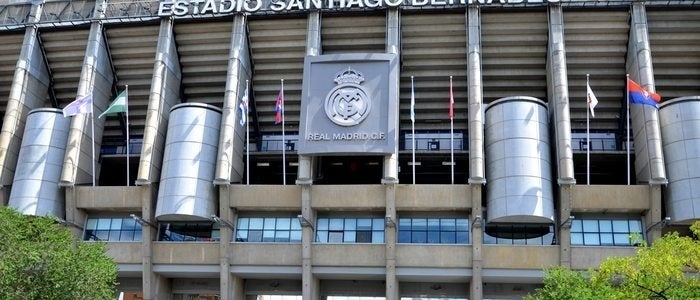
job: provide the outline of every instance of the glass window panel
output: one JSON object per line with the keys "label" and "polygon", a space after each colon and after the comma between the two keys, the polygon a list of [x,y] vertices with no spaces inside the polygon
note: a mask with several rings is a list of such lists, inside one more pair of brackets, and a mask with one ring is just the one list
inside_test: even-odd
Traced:
{"label": "glass window panel", "polygon": [[495,244],[497,243],[497,239],[494,237],[484,233],[483,235],[484,243],[485,244]]}
{"label": "glass window panel", "polygon": [[598,221],[596,220],[583,220],[583,231],[586,232],[599,232],[598,225]]}
{"label": "glass window panel", "polygon": [[542,237],[542,245],[553,245],[554,243],[554,235],[553,230],[549,233],[547,234]]}
{"label": "glass window panel", "polygon": [[85,240],[90,241],[95,240],[95,232],[92,230],[85,230],[83,240]]}
{"label": "glass window panel", "polygon": [[572,225],[571,230],[573,232],[582,232],[582,222],[583,221],[574,219],[571,224]]}
{"label": "glass window panel", "polygon": [[237,228],[240,229],[248,229],[249,218],[238,218],[238,222],[237,220],[238,225]]}
{"label": "glass window panel", "polygon": [[376,230],[375,231],[379,230],[383,231],[385,226],[385,220],[381,218],[374,218],[372,222],[372,230]]}
{"label": "glass window panel", "polygon": [[543,243],[543,241],[541,237],[538,237],[534,238],[526,239],[525,242],[526,245],[542,245]]}
{"label": "glass window panel", "polygon": [[319,218],[317,221],[317,229],[320,230],[328,230],[328,219],[326,218]]}
{"label": "glass window panel", "polygon": [[290,218],[291,225],[291,229],[294,230],[301,230],[301,225],[298,218]]}
{"label": "glass window panel", "polygon": [[275,229],[280,230],[289,230],[291,226],[291,219],[289,218],[277,218],[277,221]]}
{"label": "glass window panel", "polygon": [[262,230],[263,228],[263,218],[250,218],[249,221],[249,229]]}
{"label": "glass window panel", "polygon": [[440,222],[440,227],[442,231],[454,231],[456,230],[455,223],[455,219],[441,219]]}
{"label": "glass window panel", "polygon": [[372,228],[372,219],[362,218],[364,219],[357,219],[357,230],[371,230]]}
{"label": "glass window panel", "polygon": [[372,243],[384,243],[384,231],[373,231],[372,234]]}
{"label": "glass window panel", "polygon": [[130,218],[125,218],[123,219],[122,220],[122,230],[134,230],[138,228],[140,231],[140,225],[137,225],[136,221],[134,219]]}
{"label": "glass window panel", "polygon": [[248,231],[246,230],[238,230],[237,232],[236,241],[243,242],[247,242],[248,240]]}
{"label": "glass window panel", "polygon": [[290,242],[300,242],[302,238],[302,234],[301,231],[291,231],[290,234]]}
{"label": "glass window panel", "polygon": [[133,240],[136,241],[141,241],[142,237],[142,233],[139,229],[138,231],[135,231],[134,234]]}
{"label": "glass window panel", "polygon": [[344,223],[344,219],[338,218],[332,218],[330,219],[329,220],[329,230],[343,230]]}
{"label": "glass window panel", "polygon": [[626,220],[613,220],[613,232],[620,233],[627,233],[629,232],[628,221]]}
{"label": "glass window panel", "polygon": [[102,218],[98,219],[97,229],[100,230],[109,230],[111,225],[111,219],[107,218]]}
{"label": "glass window panel", "polygon": [[630,232],[636,232],[640,233],[642,232],[641,227],[641,221],[639,220],[629,220]]}
{"label": "glass window panel", "polygon": [[264,230],[263,233],[263,242],[274,242],[275,240],[275,231],[273,230]]}
{"label": "glass window panel", "polygon": [[601,233],[600,236],[600,244],[603,245],[613,245],[613,237],[611,233]]}
{"label": "glass window panel", "polygon": [[621,234],[618,233],[614,234],[614,244],[617,245],[630,245],[629,235],[627,234]]}
{"label": "glass window panel", "polygon": [[343,232],[341,231],[332,231],[328,233],[328,242],[331,243],[342,243],[343,241]]}
{"label": "glass window panel", "polygon": [[527,244],[527,240],[525,239],[513,239],[512,242],[514,245],[525,245]]}
{"label": "glass window panel", "polygon": [[583,240],[583,234],[579,233],[571,233],[571,244],[574,245],[584,245]]}
{"label": "glass window panel", "polygon": [[111,225],[110,229],[113,230],[121,230],[122,228],[122,219],[120,218],[115,218],[111,220]]}
{"label": "glass window panel", "polygon": [[88,219],[85,230],[92,230],[96,229],[97,225],[97,219]]}
{"label": "glass window panel", "polygon": [[440,226],[441,220],[439,219],[427,219],[427,230],[432,231],[439,231],[441,230]]}
{"label": "glass window panel", "polygon": [[[600,245],[599,237],[598,233],[585,233],[584,236],[584,244],[587,245]],[[584,226],[585,228],[585,224],[584,222]]]}
{"label": "glass window panel", "polygon": [[599,231],[602,232],[612,232],[612,229],[611,220],[599,220]]}
{"label": "glass window panel", "polygon": [[[441,233],[438,231],[430,231],[428,232],[427,233],[427,240],[426,238],[427,243],[431,243],[436,244],[440,243],[440,239]],[[451,234],[453,234],[452,232]]]}
{"label": "glass window panel", "polygon": [[454,244],[456,241],[455,236],[455,232],[447,231],[442,231],[440,235],[440,242],[443,243],[450,244]]}
{"label": "glass window panel", "polygon": [[427,219],[421,219],[415,218],[417,219],[413,219],[412,228],[412,230],[417,231],[423,231],[427,230]]}
{"label": "glass window panel", "polygon": [[264,225],[263,229],[266,230],[274,230],[276,227],[276,218],[264,218]]}
{"label": "glass window panel", "polygon": [[94,230],[94,235],[97,239],[98,240],[103,241],[107,241],[109,237],[109,231],[105,230],[96,230],[95,232]]}
{"label": "glass window panel", "polygon": [[413,231],[412,234],[411,242],[414,243],[426,243],[427,241],[427,233],[424,231]]}
{"label": "glass window panel", "polygon": [[344,229],[347,231],[348,230],[356,230],[356,226],[357,220],[353,218],[347,218],[349,219],[345,219],[345,225]]}
{"label": "glass window panel", "polygon": [[354,231],[345,231],[343,242],[350,243],[354,243],[356,239],[356,232]]}
{"label": "glass window panel", "polygon": [[398,239],[398,243],[411,243],[411,231],[403,230],[401,231],[399,231]]}
{"label": "glass window panel", "polygon": [[370,231],[357,231],[356,233],[356,237],[355,242],[360,243],[371,243],[372,241],[372,232]]}
{"label": "glass window panel", "polygon": [[123,231],[121,234],[120,239],[118,240],[123,241],[133,241],[134,239],[134,231]]}
{"label": "glass window panel", "polygon": [[456,230],[459,231],[468,231],[469,229],[469,220],[467,219],[456,219]]}
{"label": "glass window panel", "polygon": [[275,232],[275,242],[289,242],[290,238],[290,232],[287,230],[278,230],[276,231]]}
{"label": "glass window panel", "polygon": [[457,232],[456,233],[456,241],[454,241],[458,244],[468,244],[469,242],[469,235],[468,231],[459,231]]}
{"label": "glass window panel", "polygon": [[263,236],[263,231],[261,230],[249,230],[248,233],[248,242],[262,242]]}
{"label": "glass window panel", "polygon": [[328,241],[328,232],[324,230],[325,231],[317,231],[316,236],[316,241],[319,242],[327,243]]}
{"label": "glass window panel", "polygon": [[411,228],[411,219],[407,218],[399,218],[399,230],[410,230]]}
{"label": "glass window panel", "polygon": [[220,239],[220,230],[218,229],[214,229],[216,230],[212,230],[211,235],[211,240],[214,241],[219,241]]}

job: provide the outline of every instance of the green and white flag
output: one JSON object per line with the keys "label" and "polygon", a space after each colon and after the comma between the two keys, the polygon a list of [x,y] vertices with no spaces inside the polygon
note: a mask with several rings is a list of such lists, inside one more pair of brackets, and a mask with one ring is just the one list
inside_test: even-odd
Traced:
{"label": "green and white flag", "polygon": [[106,115],[118,113],[127,111],[126,110],[127,94],[126,90],[124,90],[118,95],[104,112],[97,117],[101,118]]}

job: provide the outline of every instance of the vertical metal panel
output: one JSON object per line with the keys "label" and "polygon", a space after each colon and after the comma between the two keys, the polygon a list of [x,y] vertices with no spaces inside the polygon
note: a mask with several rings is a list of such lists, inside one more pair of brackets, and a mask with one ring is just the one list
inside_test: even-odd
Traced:
{"label": "vertical metal panel", "polygon": [[157,219],[162,221],[207,219],[218,212],[218,199],[213,185],[221,117],[221,110],[213,106],[200,103],[187,103],[174,106],[171,110],[166,140],[160,184],[155,215]]}
{"label": "vertical metal panel", "polygon": [[63,218],[65,211],[64,194],[58,185],[67,141],[70,122],[71,118],[64,118],[61,110],[44,108],[31,111],[28,115],[14,179],[9,201],[9,205],[24,214],[33,215],[52,215]]}
{"label": "vertical metal panel", "polygon": [[667,211],[673,222],[689,222],[700,217],[700,96],[692,96],[673,99],[662,104],[659,113],[663,146],[665,157],[665,165],[668,172],[669,183],[665,191]]}
{"label": "vertical metal panel", "polygon": [[487,202],[488,222],[511,222],[548,223],[554,221],[554,210],[548,127],[548,117],[546,105],[540,99],[519,96],[503,98],[491,103],[486,111],[485,146],[486,150]]}

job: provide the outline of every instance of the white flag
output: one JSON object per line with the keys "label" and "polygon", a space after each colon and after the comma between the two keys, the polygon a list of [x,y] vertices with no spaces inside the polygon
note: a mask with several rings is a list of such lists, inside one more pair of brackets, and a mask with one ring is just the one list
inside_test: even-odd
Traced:
{"label": "white flag", "polygon": [[410,117],[412,122],[414,123],[415,121],[415,96],[414,89],[413,78],[411,78],[411,94],[410,113]]}
{"label": "white flag", "polygon": [[92,94],[89,94],[81,98],[79,98],[74,101],[70,103],[63,109],[63,113],[64,117],[73,116],[78,114],[87,113],[92,113]]}
{"label": "white flag", "polygon": [[589,84],[588,86],[587,84],[587,102],[590,109],[591,115],[593,117],[595,117],[594,110],[595,107],[598,103],[598,101],[596,97],[592,91]]}
{"label": "white flag", "polygon": [[239,122],[241,126],[245,126],[247,122],[248,108],[248,103],[249,99],[248,94],[248,88],[247,86],[241,99],[239,105],[239,112],[241,117]]}

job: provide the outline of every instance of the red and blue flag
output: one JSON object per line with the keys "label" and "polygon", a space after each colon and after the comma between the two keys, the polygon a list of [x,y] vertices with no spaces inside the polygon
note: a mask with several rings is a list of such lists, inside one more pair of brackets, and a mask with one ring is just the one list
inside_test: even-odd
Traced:
{"label": "red and blue flag", "polygon": [[275,124],[279,124],[283,121],[284,107],[284,94],[283,89],[281,89],[276,100],[275,107],[275,109],[274,107],[276,113],[275,118]]}
{"label": "red and blue flag", "polygon": [[627,92],[631,103],[641,104],[655,106],[653,107],[658,107],[658,103],[661,101],[661,97],[659,94],[650,92],[648,91],[632,80],[628,79],[627,88]]}

